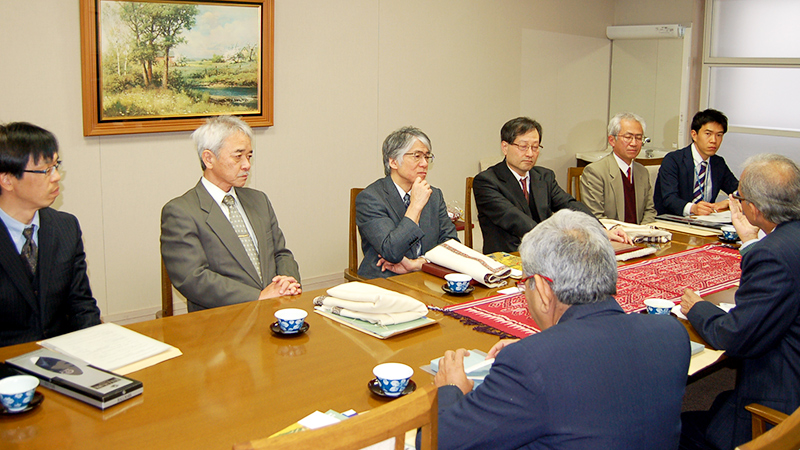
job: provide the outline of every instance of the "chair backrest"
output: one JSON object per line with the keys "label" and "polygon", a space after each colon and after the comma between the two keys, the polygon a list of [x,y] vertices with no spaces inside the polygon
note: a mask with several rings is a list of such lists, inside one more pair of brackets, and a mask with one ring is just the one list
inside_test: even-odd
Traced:
{"label": "chair backrest", "polygon": [[473,235],[472,212],[472,188],[474,177],[466,177],[466,184],[464,208],[464,217],[463,219],[465,223],[464,230],[464,243],[468,248],[473,248]]}
{"label": "chair backrest", "polygon": [[421,449],[433,450],[437,448],[438,421],[437,388],[432,384],[413,393],[394,400],[387,404],[333,425],[314,430],[294,433],[237,444],[233,446],[233,450],[291,450],[315,448],[324,448],[328,450],[356,450],[395,437],[395,450],[402,450],[404,446],[405,432],[422,427]]}
{"label": "chair backrest", "polygon": [[161,283],[162,305],[162,309],[156,313],[156,318],[171,316],[173,315],[173,301],[172,284],[164,263],[163,259],[161,259]]}
{"label": "chair backrest", "polygon": [[349,244],[348,251],[348,266],[344,272],[344,278],[348,281],[360,281],[364,279],[358,275],[358,269],[359,239],[356,221],[356,198],[363,188],[352,188],[350,191],[350,213],[348,233],[348,240]]}
{"label": "chair backrest", "polygon": [[[746,405],[746,409],[752,413],[753,425],[753,440],[737,447],[737,450],[795,450],[800,448],[800,407],[789,416],[758,404]],[[777,426],[765,432],[767,422]]]}
{"label": "chair backrest", "polygon": [[[573,196],[576,200],[581,201],[580,184],[580,178],[584,169],[583,167],[569,167],[568,172],[567,193]],[[573,192],[573,184],[574,186],[574,195]]]}

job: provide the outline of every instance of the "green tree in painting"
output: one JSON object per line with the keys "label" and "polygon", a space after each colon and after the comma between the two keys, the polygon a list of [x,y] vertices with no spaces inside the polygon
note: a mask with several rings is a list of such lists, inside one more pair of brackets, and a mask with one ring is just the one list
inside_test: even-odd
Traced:
{"label": "green tree in painting", "polygon": [[161,39],[160,46],[163,51],[164,63],[164,71],[162,81],[162,88],[168,88],[169,64],[169,53],[172,48],[177,45],[186,42],[185,38],[180,36],[183,30],[189,30],[195,25],[198,9],[196,5],[160,5],[159,11],[153,18],[157,32]]}

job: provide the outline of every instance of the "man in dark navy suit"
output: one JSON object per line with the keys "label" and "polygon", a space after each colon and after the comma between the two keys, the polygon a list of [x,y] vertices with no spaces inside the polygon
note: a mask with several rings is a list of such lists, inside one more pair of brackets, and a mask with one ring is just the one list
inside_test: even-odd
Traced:
{"label": "man in dark navy suit", "polygon": [[[683,417],[682,448],[702,448],[731,449],[751,439],[751,418],[744,406],[755,402],[791,415],[800,405],[800,270],[800,180],[800,170],[796,163],[780,155],[763,154],[752,157],[746,161],[737,193],[730,196],[732,220],[743,243],[740,284],[735,297],[736,307],[727,313],[687,289],[682,298],[681,309],[705,342],[741,362],[734,390],[719,395],[708,412],[687,412]],[[758,241],[758,229],[768,234]]]}
{"label": "man in dark navy suit", "polygon": [[591,216],[581,212],[560,210],[526,234],[520,246],[525,278],[520,282],[524,287],[529,313],[543,331],[523,339],[501,341],[490,350],[489,357],[496,357],[489,374],[478,388],[472,391],[473,382],[466,377],[463,365],[464,350],[448,351],[442,359],[435,379],[439,397],[439,449],[473,448],[514,449],[676,449],[680,433],[680,412],[690,357],[689,338],[685,328],[673,317],[638,314],[626,314],[612,296],[616,291],[617,267],[613,251],[603,227]]}
{"label": "man in dark navy suit", "polygon": [[655,207],[657,214],[687,215],[705,215],[728,209],[728,199],[715,202],[720,191],[730,194],[737,189],[738,181],[727,165],[724,159],[716,154],[721,146],[724,135],[727,131],[728,121],[726,116],[718,110],[708,109],[695,114],[691,126],[692,144],[684,148],[667,154],[660,167],[653,197]]}
{"label": "man in dark navy suit", "polygon": [[95,325],[100,324],[100,313],[90,289],[80,227],[75,216],[49,208],[58,196],[60,179],[57,141],[52,133],[30,123],[12,123],[0,126],[0,346],[4,346],[47,338]]}

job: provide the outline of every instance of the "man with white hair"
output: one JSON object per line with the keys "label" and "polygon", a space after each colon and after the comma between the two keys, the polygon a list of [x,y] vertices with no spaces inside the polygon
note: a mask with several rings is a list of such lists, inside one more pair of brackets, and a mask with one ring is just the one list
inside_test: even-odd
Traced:
{"label": "man with white hair", "polygon": [[[787,414],[794,412],[800,405],[800,270],[800,169],[796,163],[782,155],[762,154],[749,158],[745,163],[737,191],[729,196],[733,222],[746,248],[742,252],[740,285],[735,295],[736,307],[727,313],[688,289],[683,293],[681,309],[701,337],[714,348],[724,350],[727,356],[740,362],[735,388],[719,395],[709,411],[684,413],[683,424],[682,448],[731,449],[751,439],[751,417],[744,407],[751,403],[757,403]],[[758,229],[766,232],[766,237],[758,241]]]}
{"label": "man with white hair", "polygon": [[602,226],[593,217],[581,212],[562,210],[539,224],[523,238],[520,249],[525,277],[518,283],[525,293],[530,314],[542,331],[524,339],[499,341],[490,351],[488,357],[496,357],[489,374],[478,388],[472,391],[473,382],[466,377],[463,365],[464,349],[446,352],[440,363],[435,380],[439,392],[439,448],[546,449],[676,449],[680,433],[680,412],[690,357],[689,337],[684,327],[673,317],[625,313],[612,296],[616,293],[617,267],[612,247]]}
{"label": "man with white hair", "polygon": [[362,249],[364,256],[357,273],[364,278],[385,277],[420,270],[424,261],[423,253],[448,240],[457,238],[456,228],[449,217],[441,190],[429,185],[427,178],[430,163],[434,160],[430,140],[424,132],[414,127],[403,127],[393,132],[384,140],[382,148],[385,176],[369,185],[356,197],[356,222],[361,235]]}
{"label": "man with white hair", "polygon": [[644,120],[636,114],[625,112],[614,115],[608,126],[608,142],[614,150],[603,158],[586,166],[580,179],[582,201],[597,218],[606,218],[636,224],[652,223],[655,219],[656,213],[653,201],[653,191],[648,170],[641,164],[635,161],[642,148],[646,126]]}
{"label": "man with white hair", "polygon": [[197,147],[203,175],[195,187],[163,206],[161,222],[161,253],[169,276],[176,289],[187,298],[189,312],[226,305],[301,293],[299,269],[291,251],[287,248],[271,203],[263,192],[243,187],[249,175],[253,133],[251,128],[239,118],[230,116],[217,116],[209,119],[191,135]]}

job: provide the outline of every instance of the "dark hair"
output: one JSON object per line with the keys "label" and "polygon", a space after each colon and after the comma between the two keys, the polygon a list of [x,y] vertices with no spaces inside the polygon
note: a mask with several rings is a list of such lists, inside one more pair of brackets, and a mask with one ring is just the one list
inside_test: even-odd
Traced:
{"label": "dark hair", "polygon": [[52,159],[58,151],[58,143],[53,133],[35,125],[25,122],[15,122],[0,126],[0,173],[10,173],[18,179],[22,177],[29,161],[38,164],[40,160]]}
{"label": "dark hair", "polygon": [[722,112],[712,109],[706,109],[695,114],[692,121],[691,130],[699,132],[702,127],[708,123],[717,123],[721,125],[723,129],[723,133],[727,133],[728,123],[728,119]]}
{"label": "dark hair", "polygon": [[507,121],[501,129],[501,140],[510,144],[513,144],[516,138],[521,135],[526,134],[534,129],[538,132],[540,143],[542,140],[542,126],[536,121],[527,117],[520,117]]}

